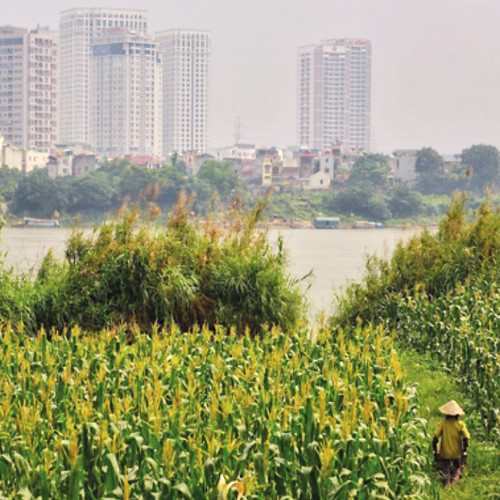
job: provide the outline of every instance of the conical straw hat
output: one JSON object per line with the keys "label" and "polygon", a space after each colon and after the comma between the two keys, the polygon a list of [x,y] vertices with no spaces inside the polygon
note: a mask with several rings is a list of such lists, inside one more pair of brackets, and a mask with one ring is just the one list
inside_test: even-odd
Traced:
{"label": "conical straw hat", "polygon": [[456,401],[452,400],[439,408],[439,411],[445,415],[465,415],[464,411],[461,408]]}

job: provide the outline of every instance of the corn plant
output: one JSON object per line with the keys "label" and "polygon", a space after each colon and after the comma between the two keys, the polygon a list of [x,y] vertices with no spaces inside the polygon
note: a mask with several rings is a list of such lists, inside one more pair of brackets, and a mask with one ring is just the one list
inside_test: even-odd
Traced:
{"label": "corn plant", "polygon": [[387,321],[388,325],[395,327],[402,343],[421,352],[427,353],[441,363],[444,369],[451,373],[469,396],[472,403],[467,409],[475,420],[476,433],[484,433],[486,437],[500,442],[500,292],[497,280],[476,280],[472,283],[458,286],[456,290],[445,295],[433,298],[422,292],[417,293],[410,297],[402,297],[398,303],[395,317]]}
{"label": "corn plant", "polygon": [[40,330],[36,338],[6,324],[0,332],[0,495],[47,499],[108,498],[179,499],[183,498],[216,499],[221,498],[276,499],[420,498],[432,496],[434,490],[426,475],[429,466],[420,436],[425,432],[425,423],[415,417],[416,402],[414,388],[405,385],[402,368],[391,339],[380,329],[359,326],[351,333],[323,328],[314,333],[299,325],[287,333],[274,326],[260,336],[238,335],[235,330],[195,328],[185,333],[176,325],[143,334],[136,326],[133,342],[127,342],[129,328],[121,327],[85,335],[77,326],[66,332]]}

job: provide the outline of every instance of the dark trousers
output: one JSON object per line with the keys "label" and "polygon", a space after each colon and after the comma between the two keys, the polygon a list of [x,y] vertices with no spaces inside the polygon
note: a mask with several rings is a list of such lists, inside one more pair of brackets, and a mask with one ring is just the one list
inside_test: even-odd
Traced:
{"label": "dark trousers", "polygon": [[439,467],[445,486],[448,486],[452,484],[457,484],[462,470],[462,464],[460,459],[447,459],[439,458]]}

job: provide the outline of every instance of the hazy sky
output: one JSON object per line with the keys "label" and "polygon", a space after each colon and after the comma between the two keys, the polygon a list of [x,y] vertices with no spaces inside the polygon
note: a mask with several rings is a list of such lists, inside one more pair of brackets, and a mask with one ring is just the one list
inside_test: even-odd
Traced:
{"label": "hazy sky", "polygon": [[150,33],[171,28],[209,29],[212,34],[211,146],[219,146],[233,144],[236,118],[241,117],[241,142],[281,146],[296,144],[296,55],[298,46],[314,43],[327,38],[369,38],[372,42],[372,125],[375,150],[389,152],[396,148],[416,148],[432,146],[442,153],[458,152],[474,143],[500,144],[500,0],[181,0],[153,1],[107,0],[103,3],[84,0],[0,0],[1,23],[33,28],[39,23],[58,30],[59,11],[73,7],[118,7],[147,9]]}

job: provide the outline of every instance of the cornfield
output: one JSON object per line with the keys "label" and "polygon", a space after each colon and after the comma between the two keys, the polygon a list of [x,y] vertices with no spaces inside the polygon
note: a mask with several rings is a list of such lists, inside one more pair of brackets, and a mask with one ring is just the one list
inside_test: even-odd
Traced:
{"label": "cornfield", "polygon": [[399,340],[420,352],[428,353],[440,362],[445,369],[451,373],[465,390],[473,404],[468,410],[476,415],[476,428],[485,432],[487,437],[500,442],[500,336],[500,290],[496,281],[492,280],[457,286],[456,291],[434,298],[421,292],[401,299],[398,303],[396,315],[387,324],[396,325]]}
{"label": "cornfield", "polygon": [[40,331],[35,338],[7,325],[0,331],[0,498],[85,499],[177,499],[186,498],[209,499],[239,498],[256,499],[374,499],[429,498],[435,489],[428,479],[428,448],[422,444],[426,424],[415,417],[416,403],[414,388],[406,386],[392,339],[380,329],[359,326],[349,336],[341,330],[320,329],[312,339],[311,332],[299,326],[286,334],[276,327],[254,338],[221,329],[195,328],[186,334],[175,325],[146,335],[137,330],[133,342],[128,342],[126,329],[103,330],[100,334],[85,334],[77,327],[63,333]]}
{"label": "cornfield", "polygon": [[406,245],[400,244],[388,262],[374,259],[367,265],[367,274],[363,283],[351,286],[340,302],[339,314],[329,320],[332,325],[347,326],[356,318],[382,325],[389,331],[393,330],[399,346],[410,347],[437,360],[445,371],[453,375],[459,387],[467,393],[471,402],[465,409],[473,424],[475,435],[500,443],[500,296],[500,211],[487,202],[476,211],[472,220],[468,223],[464,197],[457,197],[450,207],[436,234],[425,232],[409,241]]}

